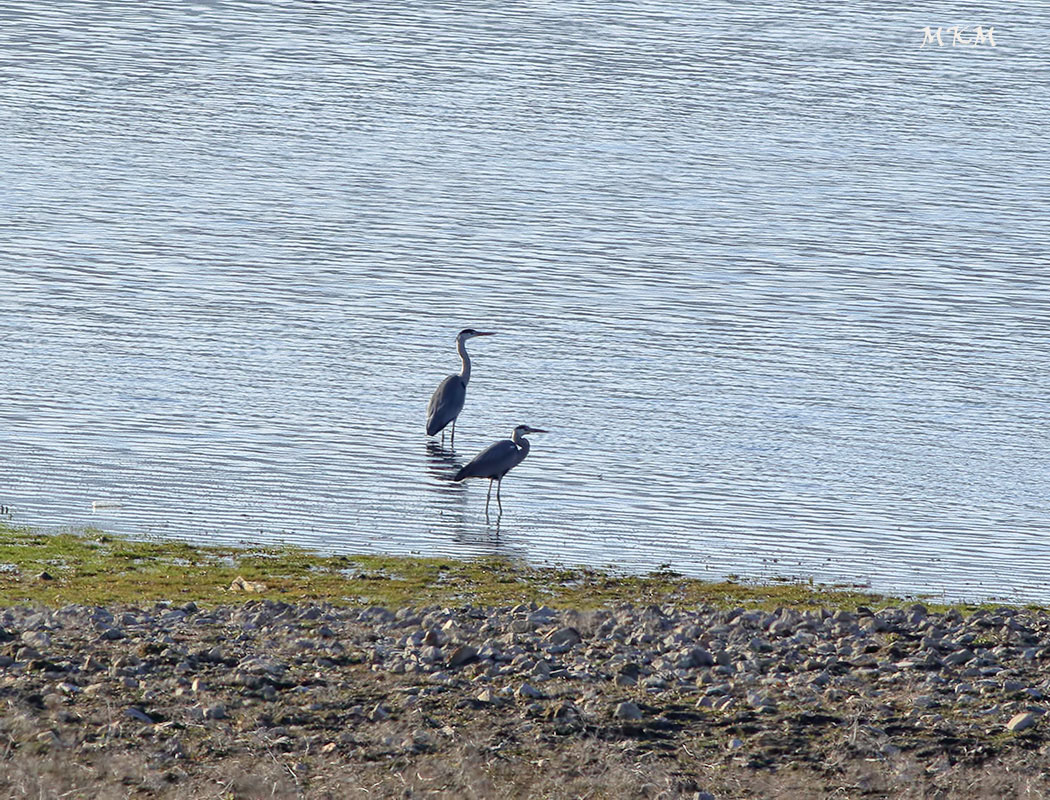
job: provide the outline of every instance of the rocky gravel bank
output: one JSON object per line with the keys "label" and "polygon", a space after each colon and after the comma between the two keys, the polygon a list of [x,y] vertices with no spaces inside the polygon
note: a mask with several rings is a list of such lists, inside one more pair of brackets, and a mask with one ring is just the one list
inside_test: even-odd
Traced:
{"label": "rocky gravel bank", "polygon": [[255,601],[213,608],[159,603],[148,608],[8,608],[0,610],[0,759],[0,796],[84,796],[157,797],[550,796],[639,797],[808,796],[947,796],[983,785],[1008,791],[1012,781],[1047,789],[1050,693],[1050,613],[1009,608],[931,614],[921,604],[855,612],[629,606],[584,612],[541,607],[384,609]]}

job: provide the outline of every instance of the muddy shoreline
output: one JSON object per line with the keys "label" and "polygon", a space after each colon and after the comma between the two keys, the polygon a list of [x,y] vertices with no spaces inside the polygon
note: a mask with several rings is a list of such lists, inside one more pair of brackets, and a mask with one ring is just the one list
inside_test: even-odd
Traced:
{"label": "muddy shoreline", "polygon": [[849,611],[625,605],[581,611],[525,603],[503,607],[359,608],[255,599],[242,604],[199,608],[195,603],[124,606],[8,607],[0,610],[1,794],[12,797],[56,797],[87,792],[96,797],[744,797],[763,796],[826,797],[983,796],[1047,790],[1050,613],[1012,608],[933,612],[918,604]]}

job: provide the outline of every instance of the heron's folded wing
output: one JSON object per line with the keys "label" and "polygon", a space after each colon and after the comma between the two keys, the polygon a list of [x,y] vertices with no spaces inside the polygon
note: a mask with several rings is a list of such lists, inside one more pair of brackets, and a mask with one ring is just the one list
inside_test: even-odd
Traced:
{"label": "heron's folded wing", "polygon": [[485,449],[463,468],[457,477],[488,477],[498,475],[515,464],[518,448],[509,438],[499,441]]}

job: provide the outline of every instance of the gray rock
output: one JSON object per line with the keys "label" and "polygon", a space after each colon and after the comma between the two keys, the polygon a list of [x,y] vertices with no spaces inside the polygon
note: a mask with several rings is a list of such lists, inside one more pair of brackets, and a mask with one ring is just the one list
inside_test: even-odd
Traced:
{"label": "gray rock", "polygon": [[684,669],[688,669],[714,666],[715,660],[711,653],[703,647],[693,647],[681,653],[677,661],[677,667]]}
{"label": "gray rock", "polygon": [[476,700],[484,704],[495,704],[498,700],[491,688],[485,688],[476,695]]}
{"label": "gray rock", "polygon": [[1012,717],[1009,721],[1006,726],[1009,731],[1017,733],[1022,732],[1036,725],[1039,716],[1031,712],[1021,712]]}
{"label": "gray rock", "polygon": [[527,683],[523,683],[518,689],[516,694],[519,698],[532,699],[539,699],[545,697],[544,693]]}
{"label": "gray rock", "polygon": [[643,715],[641,710],[635,703],[628,701],[623,701],[616,706],[613,712],[613,716],[618,719],[632,721],[636,721],[642,719]]}
{"label": "gray rock", "polygon": [[545,639],[549,644],[555,647],[571,647],[579,643],[582,639],[579,632],[575,627],[567,626],[558,629],[549,634]]}
{"label": "gray rock", "polygon": [[440,647],[432,646],[426,646],[420,652],[419,657],[422,662],[432,664],[441,661],[443,658],[443,653]]}
{"label": "gray rock", "polygon": [[975,655],[969,648],[964,648],[951,653],[942,659],[943,663],[948,666],[960,666],[967,663],[973,659]]}
{"label": "gray rock", "polygon": [[26,646],[22,646],[15,652],[15,661],[24,662],[42,658],[39,651],[32,647]]}
{"label": "gray rock", "polygon": [[477,649],[470,645],[461,645],[453,650],[448,657],[447,666],[453,668],[461,666],[470,662],[476,659],[478,655]]}
{"label": "gray rock", "polygon": [[263,657],[247,657],[238,664],[239,669],[245,672],[256,674],[267,674],[273,676],[277,676],[283,674],[287,668],[284,664],[275,660]]}
{"label": "gray rock", "polygon": [[26,631],[21,634],[21,640],[31,648],[38,650],[46,650],[51,643],[51,637],[47,632],[31,630],[32,631]]}
{"label": "gray rock", "polygon": [[774,648],[769,641],[761,637],[756,636],[751,639],[748,644],[749,647],[753,652],[764,653],[772,652]]}
{"label": "gray rock", "polygon": [[445,638],[438,630],[430,629],[423,635],[422,644],[432,647],[439,647],[445,643]]}
{"label": "gray rock", "polygon": [[154,719],[148,715],[141,709],[137,707],[127,707],[124,712],[126,716],[137,721],[150,724],[154,724]]}

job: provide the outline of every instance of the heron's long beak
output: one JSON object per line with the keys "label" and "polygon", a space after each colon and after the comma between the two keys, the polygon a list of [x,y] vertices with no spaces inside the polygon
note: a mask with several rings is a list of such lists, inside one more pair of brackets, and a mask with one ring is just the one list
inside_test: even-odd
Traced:
{"label": "heron's long beak", "polygon": [[473,335],[476,336],[488,336],[495,335],[495,332],[477,332]]}
{"label": "heron's long beak", "polygon": [[550,431],[543,429],[530,428],[529,433],[545,433]]}

